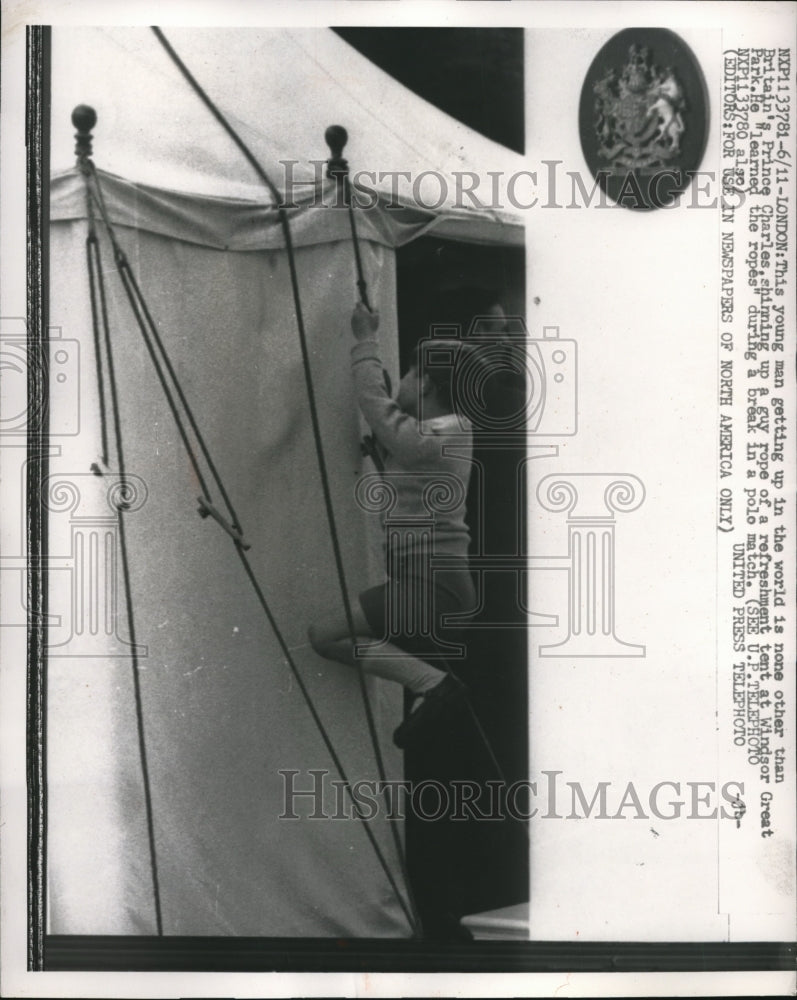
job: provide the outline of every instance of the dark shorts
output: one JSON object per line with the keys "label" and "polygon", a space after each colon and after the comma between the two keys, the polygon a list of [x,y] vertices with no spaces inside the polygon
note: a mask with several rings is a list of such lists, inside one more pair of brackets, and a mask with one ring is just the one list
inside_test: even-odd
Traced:
{"label": "dark shorts", "polygon": [[453,655],[463,647],[463,633],[456,623],[446,623],[445,618],[449,615],[461,615],[475,610],[477,599],[470,573],[463,560],[463,569],[433,571],[430,578],[413,574],[407,566],[399,564],[395,573],[385,583],[363,591],[358,597],[373,636],[378,639],[391,642],[413,655],[427,659],[438,659]]}

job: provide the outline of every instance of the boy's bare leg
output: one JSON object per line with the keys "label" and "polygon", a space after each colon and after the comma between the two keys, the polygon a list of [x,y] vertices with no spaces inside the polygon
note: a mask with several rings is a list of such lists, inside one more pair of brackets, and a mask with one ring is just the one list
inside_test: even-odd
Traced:
{"label": "boy's bare leg", "polygon": [[[308,630],[308,638],[313,649],[324,658],[335,660],[353,666],[351,633],[348,621],[340,615],[334,615],[313,624]],[[366,643],[372,638],[369,625],[359,605],[353,605],[351,609],[352,615],[352,623],[357,643]]]}
{"label": "boy's bare leg", "polygon": [[425,695],[443,681],[447,675],[444,671],[433,666],[427,662],[411,655],[392,643],[381,643],[378,656],[364,655],[356,655],[356,662],[361,663],[366,673],[398,682],[417,695]]}
{"label": "boy's bare leg", "polygon": [[[379,656],[355,655],[347,623],[332,619],[309,628],[310,643],[319,655],[351,666],[361,665],[366,673],[400,683],[418,696],[425,694],[440,683],[446,676],[445,672],[420,659],[411,655],[392,643],[381,643]],[[352,608],[356,634],[355,645],[366,645],[373,640],[367,621],[360,608]]]}

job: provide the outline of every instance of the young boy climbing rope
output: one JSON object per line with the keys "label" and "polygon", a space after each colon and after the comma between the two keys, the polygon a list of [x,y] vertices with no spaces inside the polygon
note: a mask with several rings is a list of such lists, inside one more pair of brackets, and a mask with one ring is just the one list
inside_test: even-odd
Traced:
{"label": "young boy climbing rope", "polygon": [[[320,656],[353,666],[360,664],[365,672],[400,683],[420,701],[394,733],[394,743],[403,748],[418,742],[432,730],[434,721],[464,701],[464,687],[440,658],[443,649],[458,638],[443,616],[474,610],[476,597],[468,566],[469,533],[465,523],[465,500],[471,468],[472,436],[469,421],[455,412],[454,382],[467,346],[456,340],[424,340],[418,345],[411,366],[401,380],[395,400],[386,389],[377,335],[379,316],[358,303],[352,315],[351,326],[356,342],[351,352],[353,381],[359,406],[375,437],[382,461],[386,487],[396,492],[389,518],[406,523],[414,517],[428,522],[429,510],[423,501],[436,482],[454,492],[454,502],[435,509],[432,550],[423,553],[421,534],[392,533],[386,547],[387,581],[359,594],[359,604],[352,607],[355,636],[354,648],[346,619],[341,613],[309,627],[309,640]],[[433,622],[432,629],[403,628],[401,622]],[[445,557],[446,568],[430,571],[434,557]],[[361,649],[370,642],[374,653]],[[432,363],[443,356],[445,363]]]}

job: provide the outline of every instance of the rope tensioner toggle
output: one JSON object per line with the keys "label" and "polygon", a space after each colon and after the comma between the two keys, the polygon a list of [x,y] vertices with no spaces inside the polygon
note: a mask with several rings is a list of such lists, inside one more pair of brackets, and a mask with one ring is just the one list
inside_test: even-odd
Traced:
{"label": "rope tensioner toggle", "polygon": [[247,550],[251,548],[251,544],[246,541],[240,530],[231,525],[216,508],[205,497],[201,496],[197,498],[199,506],[198,511],[199,515],[204,519],[209,516],[218,522],[221,526],[243,550]]}

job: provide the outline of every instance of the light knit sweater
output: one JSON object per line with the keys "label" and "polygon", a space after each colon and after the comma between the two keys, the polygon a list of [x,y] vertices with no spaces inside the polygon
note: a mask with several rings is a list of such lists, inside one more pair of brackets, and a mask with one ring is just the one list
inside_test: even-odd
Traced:
{"label": "light knit sweater", "polygon": [[[469,421],[452,413],[420,422],[402,409],[388,393],[384,383],[382,362],[378,342],[373,339],[358,341],[351,350],[352,369],[359,406],[384,454],[384,477],[397,491],[396,505],[386,514],[388,522],[408,518],[434,518],[434,554],[468,558],[469,533],[465,521],[465,501],[471,469],[472,431]],[[435,482],[442,485],[438,498],[454,487],[452,510],[445,509],[449,504],[435,503],[432,515],[424,501],[424,490],[431,496]],[[406,554],[398,547],[396,555]]]}

